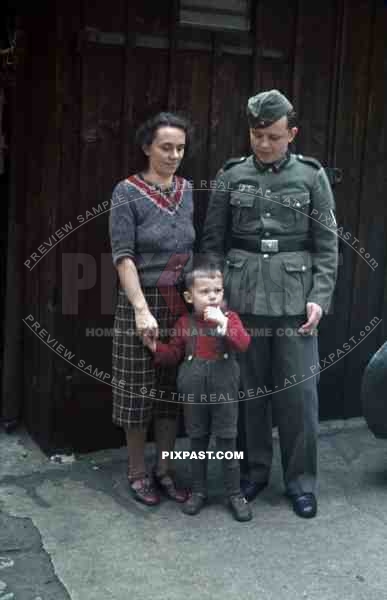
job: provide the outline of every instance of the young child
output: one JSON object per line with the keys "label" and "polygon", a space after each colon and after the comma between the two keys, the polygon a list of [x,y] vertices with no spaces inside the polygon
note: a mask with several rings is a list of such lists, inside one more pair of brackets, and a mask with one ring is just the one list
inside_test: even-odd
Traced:
{"label": "young child", "polygon": [[155,355],[155,363],[159,366],[172,366],[180,364],[177,380],[178,397],[184,402],[185,427],[190,438],[191,451],[206,458],[191,459],[192,483],[192,494],[184,504],[182,509],[185,514],[192,515],[199,513],[207,499],[207,451],[211,432],[216,435],[216,451],[223,452],[222,464],[225,489],[229,499],[229,505],[236,521],[249,521],[252,517],[250,507],[240,491],[240,473],[239,462],[235,457],[238,413],[239,367],[234,353],[245,351],[250,343],[250,337],[235,312],[225,310],[223,299],[223,278],[220,263],[204,257],[185,278],[186,290],[184,294],[186,302],[193,305],[193,312],[182,316],[175,324],[173,336],[167,344],[149,338],[144,342]]}

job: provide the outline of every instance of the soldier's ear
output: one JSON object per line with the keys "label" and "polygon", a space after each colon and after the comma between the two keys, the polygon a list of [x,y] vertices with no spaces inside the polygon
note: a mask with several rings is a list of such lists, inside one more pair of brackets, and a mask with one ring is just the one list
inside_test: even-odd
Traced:
{"label": "soldier's ear", "polygon": [[149,156],[150,152],[149,147],[149,145],[143,145],[142,148],[143,151],[146,156]]}
{"label": "soldier's ear", "polygon": [[183,295],[186,302],[189,303],[193,303],[192,295],[190,291],[184,291]]}
{"label": "soldier's ear", "polygon": [[295,138],[298,132],[298,127],[293,127],[289,129],[289,143],[291,143]]}

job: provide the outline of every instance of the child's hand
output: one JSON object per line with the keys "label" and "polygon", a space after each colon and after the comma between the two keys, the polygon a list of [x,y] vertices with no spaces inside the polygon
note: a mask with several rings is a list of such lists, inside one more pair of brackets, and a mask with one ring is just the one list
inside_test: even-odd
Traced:
{"label": "child's hand", "polygon": [[227,324],[228,319],[227,318],[219,307],[211,306],[207,306],[204,310],[203,317],[204,315],[204,320],[213,321],[223,329]]}
{"label": "child's hand", "polygon": [[151,352],[155,353],[156,351],[156,339],[154,335],[147,333],[146,333],[142,336],[142,340],[144,344]]}

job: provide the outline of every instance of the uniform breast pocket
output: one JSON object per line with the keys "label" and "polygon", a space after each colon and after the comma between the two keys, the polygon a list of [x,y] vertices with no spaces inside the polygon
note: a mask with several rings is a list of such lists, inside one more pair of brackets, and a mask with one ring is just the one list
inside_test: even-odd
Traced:
{"label": "uniform breast pocket", "polygon": [[252,232],[256,231],[257,226],[256,207],[254,194],[235,192],[231,194],[230,201],[232,216],[232,228],[235,233],[242,232],[240,233]]}
{"label": "uniform breast pocket", "polygon": [[306,231],[309,227],[310,204],[311,204],[310,196],[308,192],[304,192],[300,193],[293,193],[282,195],[280,197],[278,205],[278,217],[281,225],[284,229],[291,228],[298,232]]}

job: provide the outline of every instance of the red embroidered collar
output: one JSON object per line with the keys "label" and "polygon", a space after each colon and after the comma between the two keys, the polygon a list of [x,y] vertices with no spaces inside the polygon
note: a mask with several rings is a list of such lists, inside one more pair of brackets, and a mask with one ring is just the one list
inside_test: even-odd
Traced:
{"label": "red embroidered collar", "polygon": [[169,212],[175,212],[181,203],[183,197],[183,193],[186,185],[186,180],[183,178],[178,176],[174,176],[173,181],[173,191],[168,195],[159,190],[154,186],[146,182],[138,175],[133,175],[127,178],[127,181],[137,189],[143,196],[145,195],[155,204],[160,208]]}

